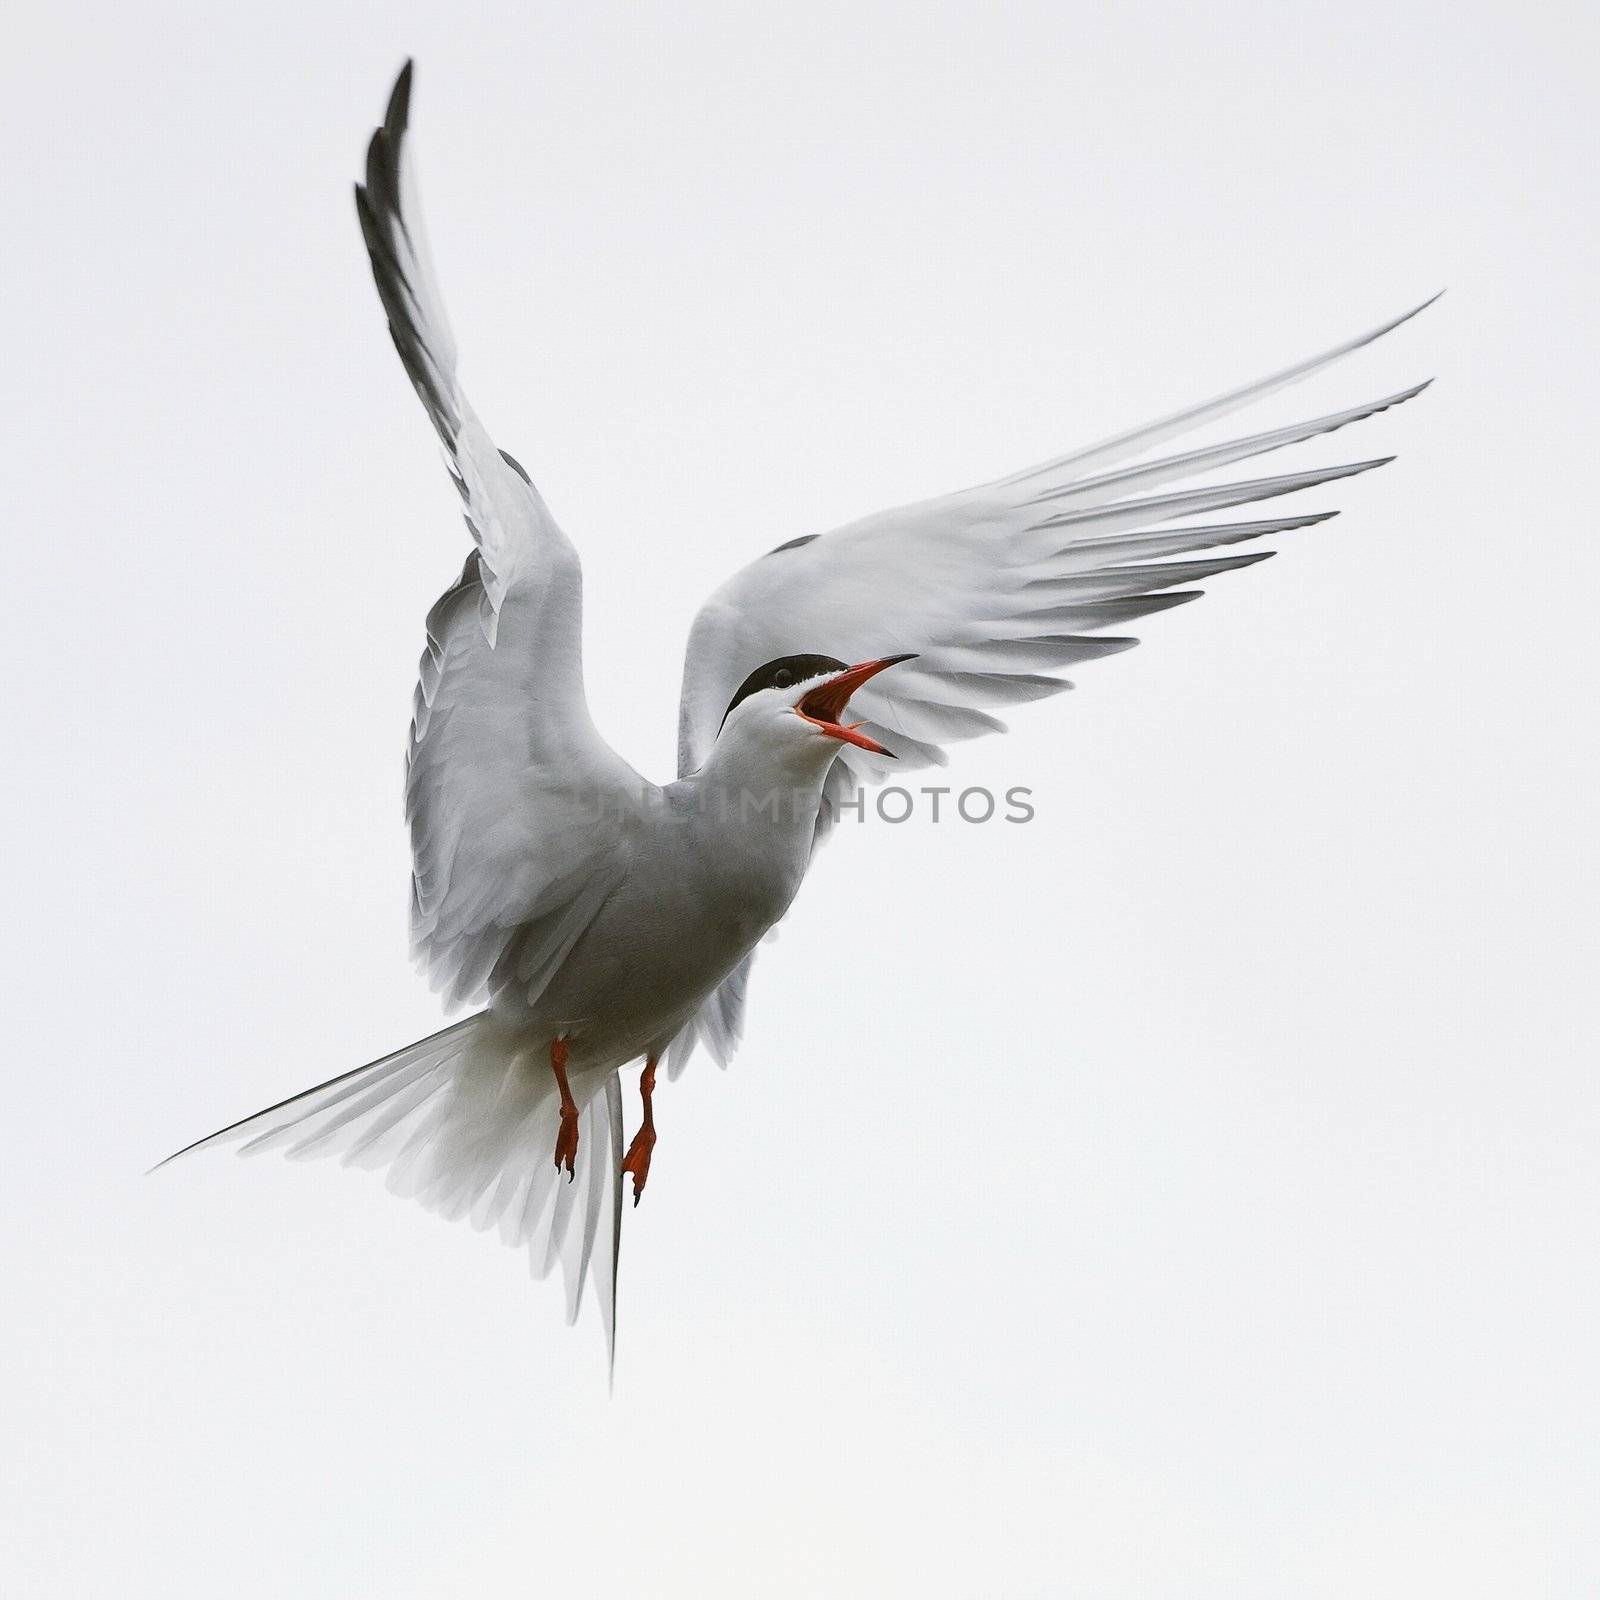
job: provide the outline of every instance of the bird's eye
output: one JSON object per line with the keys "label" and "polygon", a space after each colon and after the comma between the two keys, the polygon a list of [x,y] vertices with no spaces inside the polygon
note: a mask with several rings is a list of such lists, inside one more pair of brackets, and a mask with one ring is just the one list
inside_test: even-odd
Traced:
{"label": "bird's eye", "polygon": [[776,687],[783,688],[791,686],[794,681],[793,673],[788,668],[782,668],[775,673],[773,681]]}

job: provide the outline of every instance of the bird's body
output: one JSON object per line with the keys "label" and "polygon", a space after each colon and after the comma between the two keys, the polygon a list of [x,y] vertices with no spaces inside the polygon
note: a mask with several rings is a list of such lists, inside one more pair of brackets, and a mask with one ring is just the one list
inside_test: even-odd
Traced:
{"label": "bird's body", "polygon": [[[1219,483],[1216,471],[1360,422],[1421,392],[1422,384],[1364,405],[1164,457],[1153,451],[1332,364],[1405,322],[1414,312],[1253,384],[1019,473],[776,547],[734,576],[704,606],[691,629],[682,685],[678,779],[660,786],[639,775],[594,729],[583,689],[581,563],[524,470],[492,442],[457,383],[455,348],[422,233],[409,150],[409,64],[370,147],[356,206],[396,349],[444,447],[474,545],[461,576],[429,613],[411,733],[405,801],[413,848],[412,930],[416,956],[447,1000],[480,1008],[439,1033],[202,1139],[325,1155],[385,1171],[390,1187],[524,1247],[539,1272],[561,1263],[574,1316],[585,1283],[593,1283],[610,1334],[625,1172],[642,1188],[655,1138],[650,1099],[660,1058],[675,1077],[698,1048],[725,1066],[737,1045],[754,949],[793,901],[835,804],[898,758],[906,768],[943,764],[946,745],[1003,730],[993,711],[1071,688],[1056,672],[1136,644],[1105,632],[1199,596],[1189,584],[1262,561],[1271,551],[1213,552],[1327,520],[1328,512],[1222,522],[1207,516],[1347,478],[1388,458]],[[621,1069],[641,1060],[645,1123],[624,1155]]]}
{"label": "bird's body", "polygon": [[[622,826],[625,860],[613,887],[569,953],[531,1003],[514,973],[491,993],[496,1019],[546,1045],[553,1036],[567,1039],[571,1074],[607,1073],[647,1054],[662,1055],[705,1001],[787,910],[803,879],[812,848],[825,768],[775,785],[770,775],[743,784],[716,765],[663,787],[645,785],[636,796],[615,797],[615,805],[635,807]],[[617,822],[610,799],[596,804],[596,825],[609,828]]]}

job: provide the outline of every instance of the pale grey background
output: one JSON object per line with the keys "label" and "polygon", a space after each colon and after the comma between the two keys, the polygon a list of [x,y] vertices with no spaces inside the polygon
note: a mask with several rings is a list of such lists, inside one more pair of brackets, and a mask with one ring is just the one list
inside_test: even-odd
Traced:
{"label": "pale grey background", "polygon": [[[1533,5],[863,5],[14,7],[5,55],[4,441],[7,912],[0,1587],[16,1596],[595,1596],[1582,1597],[1600,1588],[1593,960],[1595,255],[1590,8]],[[1363,399],[1436,370],[1432,394],[1301,459],[1401,450],[1399,464],[1325,497],[1347,514],[1146,632],[1149,642],[956,760],[959,778],[1037,790],[1033,826],[861,828],[830,849],[757,977],[745,1053],[726,1077],[703,1066],[661,1098],[656,1174],[625,1241],[619,1385],[608,1401],[596,1324],[571,1329],[510,1253],[393,1201],[367,1176],[217,1157],[143,1181],[149,1161],[216,1124],[432,1029],[439,1013],[406,960],[399,761],[422,614],[464,551],[452,493],[381,326],[348,196],[366,136],[402,56],[416,53],[423,190],[471,395],[582,547],[589,578],[590,693],[601,728],[651,774],[669,771],[680,644],[694,605],[732,567],[779,540],[1019,466],[1307,353],[1449,285],[1427,318],[1269,416]]]}

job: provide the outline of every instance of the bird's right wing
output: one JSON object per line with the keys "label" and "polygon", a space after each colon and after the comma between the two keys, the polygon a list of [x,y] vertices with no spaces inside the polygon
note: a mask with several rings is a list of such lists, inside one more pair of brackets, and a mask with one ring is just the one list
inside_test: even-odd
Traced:
{"label": "bird's right wing", "polygon": [[[1425,308],[1421,305],[1365,334],[1245,387],[1078,451],[973,488],[869,516],[825,534],[790,541],[742,568],[706,601],[690,630],[680,704],[679,773],[692,772],[705,760],[733,691],[754,667],[786,654],[822,652],[849,662],[911,651],[920,658],[874,680],[852,696],[852,708],[905,765],[943,764],[943,745],[1004,729],[991,710],[1041,698],[1072,686],[1052,673],[1129,648],[1135,638],[1090,637],[1200,596],[1187,585],[1263,559],[1270,551],[1161,562],[1321,522],[1333,512],[1191,524],[1190,520],[1319,486],[1385,464],[1387,457],[1227,482],[1193,482],[1221,469],[1343,429],[1415,397],[1426,383],[1328,414],[1153,460],[1138,460],[1156,447],[1267,396],[1376,340]],[[840,758],[856,775],[883,776],[884,758],[850,747]]]}
{"label": "bird's right wing", "polygon": [[523,469],[492,442],[458,384],[454,341],[435,280],[417,199],[408,124],[412,68],[407,62],[369,147],[365,183],[355,187],[358,216],[395,347],[443,445],[474,545],[459,580],[429,612],[407,763],[406,800],[413,847],[412,943],[435,985],[460,1002],[512,982],[536,993],[571,947],[627,864],[627,817],[636,815],[643,782],[594,729],[585,700],[581,654],[582,578],[580,560]]}
{"label": "bird's right wing", "polygon": [[[1384,464],[1388,457],[1217,483],[1217,471],[1363,421],[1418,394],[1425,383],[1356,406],[1176,454],[1147,459],[1155,448],[1293,384],[1374,341],[1424,309],[1421,305],[1373,330],[1251,384],[1078,451],[983,485],[862,519],[832,532],[790,541],[746,566],[711,596],[695,619],[687,648],[680,708],[679,773],[694,772],[705,760],[732,694],[754,667],[785,655],[819,652],[850,663],[908,651],[918,657],[867,683],[852,697],[852,710],[904,768],[944,764],[946,744],[1004,730],[994,711],[1073,687],[1057,671],[1122,651],[1139,641],[1117,634],[1129,623],[1201,596],[1193,584],[1264,559],[1271,551],[1193,555],[1305,527],[1334,514],[1322,512],[1247,520],[1206,520],[1213,514],[1323,485]],[[686,1028],[674,1052],[678,1071],[697,1041],[724,1063],[737,1042],[749,957]],[[847,746],[829,773],[820,828],[860,781],[878,781],[889,767],[882,756]]]}

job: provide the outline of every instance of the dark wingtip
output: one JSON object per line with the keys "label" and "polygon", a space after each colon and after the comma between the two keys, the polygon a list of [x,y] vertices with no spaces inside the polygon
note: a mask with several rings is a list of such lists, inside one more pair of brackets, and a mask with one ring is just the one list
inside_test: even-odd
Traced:
{"label": "dark wingtip", "polygon": [[1371,458],[1329,470],[1329,477],[1322,481],[1333,481],[1362,474],[1386,466],[1398,458],[1394,453],[1379,457]]}
{"label": "dark wingtip", "polygon": [[144,1172],[143,1176],[148,1178],[184,1156],[193,1152],[215,1135],[208,1135],[185,1146],[160,1160]]}
{"label": "dark wingtip", "polygon": [[385,126],[397,132],[403,131],[407,123],[414,70],[414,60],[408,56],[395,80],[385,113]]}

